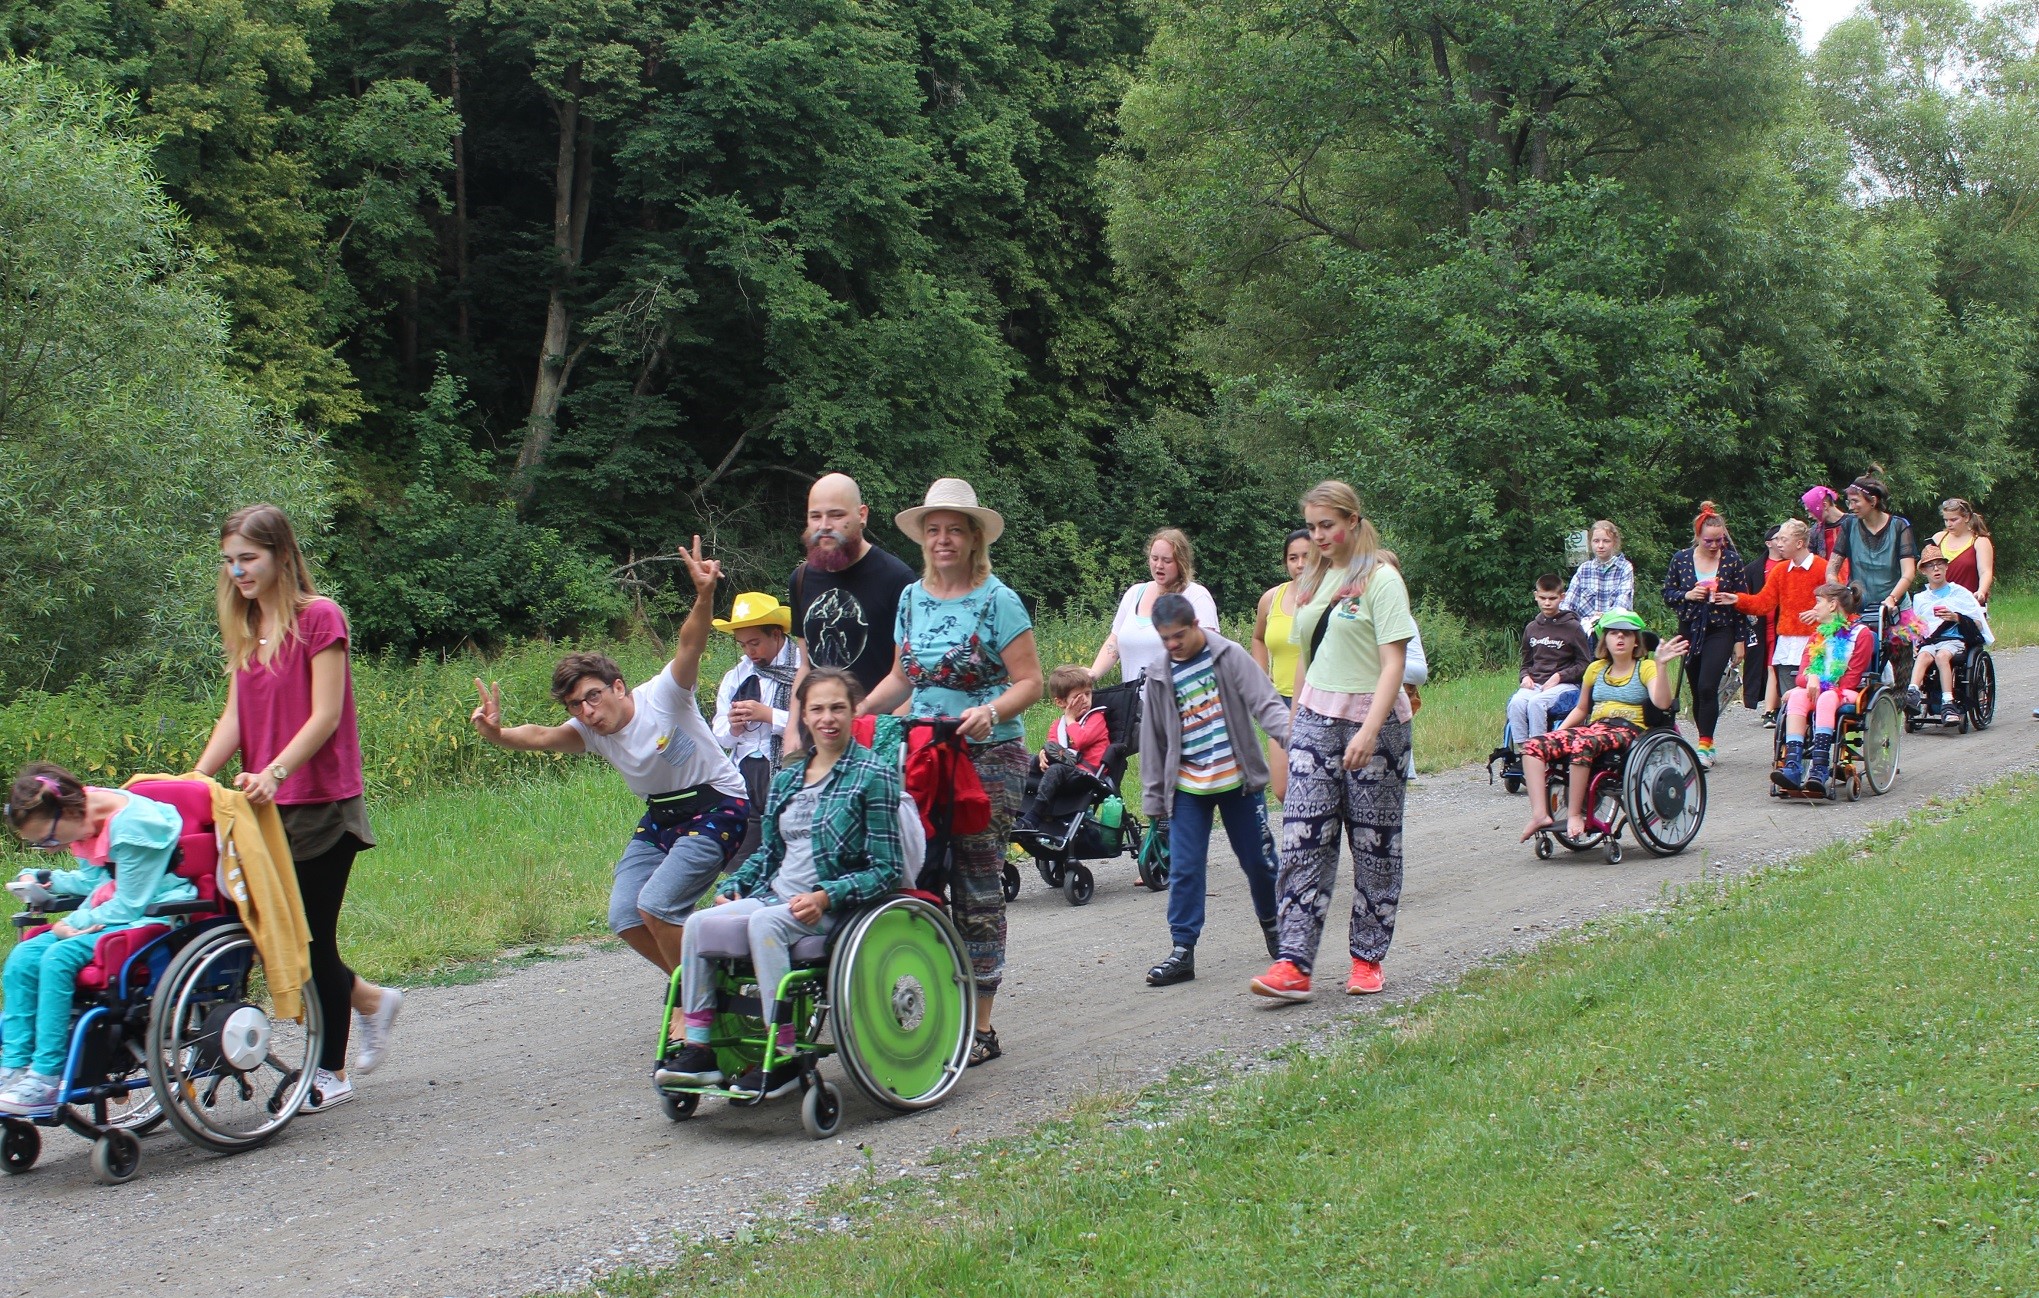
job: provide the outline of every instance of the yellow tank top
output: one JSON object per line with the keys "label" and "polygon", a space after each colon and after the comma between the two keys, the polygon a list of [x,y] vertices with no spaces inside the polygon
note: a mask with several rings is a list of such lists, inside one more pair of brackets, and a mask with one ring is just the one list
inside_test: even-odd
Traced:
{"label": "yellow tank top", "polygon": [[1283,610],[1283,604],[1293,583],[1286,582],[1274,589],[1268,610],[1265,639],[1269,660],[1269,673],[1279,695],[1288,699],[1293,692],[1300,648],[1292,642],[1294,615]]}
{"label": "yellow tank top", "polygon": [[1975,539],[1973,535],[1961,538],[1952,538],[1944,531],[1933,539],[1950,561],[1973,546]]}

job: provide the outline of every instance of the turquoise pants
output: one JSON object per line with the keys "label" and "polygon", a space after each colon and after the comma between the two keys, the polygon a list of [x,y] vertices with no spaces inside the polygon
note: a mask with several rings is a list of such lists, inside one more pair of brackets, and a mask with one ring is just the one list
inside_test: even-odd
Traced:
{"label": "turquoise pants", "polygon": [[4,989],[4,1005],[0,1005],[0,1067],[28,1067],[37,1074],[59,1076],[68,1051],[77,973],[91,960],[103,932],[95,932],[62,939],[47,931],[18,945],[9,955],[0,976],[0,989]]}

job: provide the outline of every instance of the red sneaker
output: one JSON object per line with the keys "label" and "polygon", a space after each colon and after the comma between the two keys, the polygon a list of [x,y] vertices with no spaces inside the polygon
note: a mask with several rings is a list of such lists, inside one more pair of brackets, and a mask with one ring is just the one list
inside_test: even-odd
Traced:
{"label": "red sneaker", "polygon": [[1266,972],[1251,981],[1250,988],[1257,995],[1289,1001],[1305,1001],[1312,995],[1309,975],[1304,973],[1291,962],[1285,959],[1276,961]]}
{"label": "red sneaker", "polygon": [[1379,994],[1385,986],[1380,962],[1354,958],[1352,962],[1352,971],[1346,990],[1348,996]]}

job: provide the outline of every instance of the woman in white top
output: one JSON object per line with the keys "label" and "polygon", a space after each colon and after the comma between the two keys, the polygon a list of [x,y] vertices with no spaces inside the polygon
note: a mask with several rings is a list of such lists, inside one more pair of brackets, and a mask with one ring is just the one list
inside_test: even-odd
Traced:
{"label": "woman in white top", "polygon": [[1146,553],[1151,580],[1133,585],[1125,593],[1115,614],[1112,631],[1100,649],[1091,668],[1092,678],[1102,683],[1104,673],[1117,663],[1124,681],[1138,680],[1147,667],[1166,660],[1166,652],[1152,622],[1152,608],[1162,594],[1184,594],[1196,611],[1197,623],[1208,633],[1219,633],[1218,614],[1213,598],[1205,587],[1196,582],[1193,550],[1187,534],[1173,527],[1160,529],[1147,540]]}

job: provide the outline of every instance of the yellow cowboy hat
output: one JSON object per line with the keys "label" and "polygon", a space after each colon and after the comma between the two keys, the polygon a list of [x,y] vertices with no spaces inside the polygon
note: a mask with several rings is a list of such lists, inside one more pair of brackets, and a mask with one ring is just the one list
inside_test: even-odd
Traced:
{"label": "yellow cowboy hat", "polygon": [[717,631],[728,633],[751,627],[772,626],[789,633],[791,624],[791,611],[772,595],[754,592],[746,592],[736,596],[729,619],[715,619],[712,624]]}

